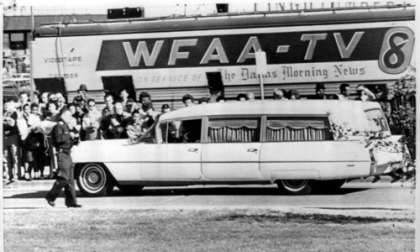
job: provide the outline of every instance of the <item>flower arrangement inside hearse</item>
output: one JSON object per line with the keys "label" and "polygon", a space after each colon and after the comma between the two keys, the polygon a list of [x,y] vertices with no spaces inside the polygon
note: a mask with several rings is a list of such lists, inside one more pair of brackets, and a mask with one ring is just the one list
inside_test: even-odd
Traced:
{"label": "flower arrangement inside hearse", "polygon": [[369,150],[370,154],[374,161],[375,168],[383,170],[383,174],[392,176],[394,181],[401,179],[408,179],[414,176],[415,169],[415,165],[410,155],[406,146],[406,138],[402,136],[391,135],[389,131],[379,131],[355,130],[332,122],[331,127],[331,132],[335,140],[357,140],[362,141],[367,149]]}

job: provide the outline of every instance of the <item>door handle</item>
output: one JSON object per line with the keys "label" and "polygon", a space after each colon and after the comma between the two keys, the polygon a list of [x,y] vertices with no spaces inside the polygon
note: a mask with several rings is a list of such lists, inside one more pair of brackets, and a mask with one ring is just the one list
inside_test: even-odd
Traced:
{"label": "door handle", "polygon": [[188,151],[191,152],[198,152],[199,149],[197,148],[188,148]]}
{"label": "door handle", "polygon": [[246,152],[251,152],[255,153],[259,150],[256,148],[250,148],[246,150],[248,151]]}

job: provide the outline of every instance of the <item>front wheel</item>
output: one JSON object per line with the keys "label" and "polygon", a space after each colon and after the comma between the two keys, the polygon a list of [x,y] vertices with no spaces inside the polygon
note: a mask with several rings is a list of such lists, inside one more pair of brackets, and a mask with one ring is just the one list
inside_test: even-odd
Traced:
{"label": "front wheel", "polygon": [[279,188],[283,189],[289,193],[297,195],[310,194],[312,190],[312,188],[308,180],[281,180],[277,183],[279,187]]}
{"label": "front wheel", "polygon": [[83,194],[91,196],[104,196],[108,194],[112,190],[113,186],[112,180],[105,168],[99,164],[91,163],[83,166],[78,173],[77,179],[77,183],[79,188]]}

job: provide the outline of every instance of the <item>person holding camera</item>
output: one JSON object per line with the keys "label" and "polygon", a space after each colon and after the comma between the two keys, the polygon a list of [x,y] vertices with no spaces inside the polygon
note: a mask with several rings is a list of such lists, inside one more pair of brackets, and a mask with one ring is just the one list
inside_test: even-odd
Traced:
{"label": "person holding camera", "polygon": [[73,104],[74,104],[81,107],[84,111],[86,109],[88,98],[87,91],[88,93],[87,85],[85,84],[81,84],[78,89],[77,91],[77,95],[73,97]]}
{"label": "person holding camera", "polygon": [[87,113],[84,114],[82,121],[82,129],[83,129],[85,133],[85,138],[82,140],[93,140],[98,139],[99,135],[99,130],[101,119],[101,112],[97,111],[96,104],[94,99],[88,99]]}
{"label": "person holding camera", "polygon": [[131,114],[128,113],[124,111],[124,109],[123,105],[120,101],[116,101],[114,105],[114,113],[109,115],[103,119],[101,129],[104,133],[104,138],[107,139],[115,139],[128,138],[126,130],[127,123],[131,120]]}

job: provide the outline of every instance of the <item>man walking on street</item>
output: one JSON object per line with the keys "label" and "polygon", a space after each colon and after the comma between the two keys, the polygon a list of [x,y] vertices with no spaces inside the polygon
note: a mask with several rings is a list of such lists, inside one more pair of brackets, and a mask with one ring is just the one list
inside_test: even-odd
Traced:
{"label": "man walking on street", "polygon": [[73,121],[72,116],[70,111],[64,110],[61,115],[61,119],[53,129],[52,136],[52,142],[57,152],[57,162],[58,166],[57,171],[57,177],[53,186],[46,196],[46,199],[49,205],[55,206],[55,201],[64,186],[65,192],[65,205],[68,207],[82,207],[77,203],[74,182],[74,169],[71,157],[71,150],[73,143],[73,139],[77,137],[71,130]]}

